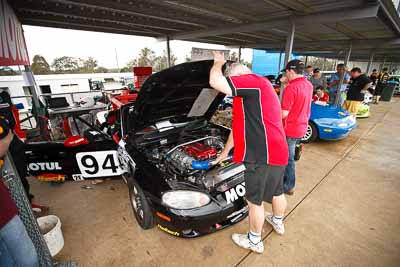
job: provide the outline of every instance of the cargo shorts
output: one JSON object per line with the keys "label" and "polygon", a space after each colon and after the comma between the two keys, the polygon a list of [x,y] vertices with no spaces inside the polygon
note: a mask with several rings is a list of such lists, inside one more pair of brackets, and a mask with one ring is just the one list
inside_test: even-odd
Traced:
{"label": "cargo shorts", "polygon": [[244,174],[246,190],[246,199],[250,202],[257,205],[261,205],[263,201],[271,203],[274,196],[278,196],[284,193],[283,190],[283,179],[286,166],[276,166],[265,164],[249,163],[245,163],[246,170]]}

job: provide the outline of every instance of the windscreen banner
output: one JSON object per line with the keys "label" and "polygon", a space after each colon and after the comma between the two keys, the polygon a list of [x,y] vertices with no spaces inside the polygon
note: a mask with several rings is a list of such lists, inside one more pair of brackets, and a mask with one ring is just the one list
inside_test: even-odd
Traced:
{"label": "windscreen banner", "polygon": [[27,49],[23,32],[22,26],[10,5],[8,4],[7,0],[0,0],[0,66],[25,65],[30,65]]}

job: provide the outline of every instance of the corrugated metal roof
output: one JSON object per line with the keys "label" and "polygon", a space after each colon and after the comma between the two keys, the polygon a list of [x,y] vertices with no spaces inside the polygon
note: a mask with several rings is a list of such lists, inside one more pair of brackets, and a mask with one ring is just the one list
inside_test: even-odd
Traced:
{"label": "corrugated metal roof", "polygon": [[[392,1],[388,0],[262,0],[233,0],[229,1],[215,0],[179,0],[158,1],[154,0],[33,0],[14,0],[10,2],[23,24],[106,32],[155,37],[195,41],[221,44],[231,46],[254,47],[279,50],[283,47],[288,33],[291,21],[295,21],[296,27],[294,46],[294,51],[304,51],[318,48],[318,51],[342,50],[347,47],[342,41],[353,40],[372,40],[380,38],[400,38],[400,19]],[[377,49],[377,52],[384,54],[384,47],[375,44],[363,49],[354,48],[354,56],[358,53],[364,57],[371,52],[365,50]],[[313,42],[331,41],[331,45],[313,46]],[[394,51],[389,50],[393,45],[386,50],[394,57],[400,56]],[[400,48],[397,44],[393,46]]]}

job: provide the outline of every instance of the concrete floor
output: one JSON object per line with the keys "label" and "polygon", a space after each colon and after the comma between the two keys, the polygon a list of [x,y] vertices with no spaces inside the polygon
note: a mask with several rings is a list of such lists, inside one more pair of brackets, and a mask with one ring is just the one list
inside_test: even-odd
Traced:
{"label": "concrete floor", "polygon": [[89,190],[80,189],[87,181],[79,183],[71,182],[56,186],[32,181],[33,190],[39,201],[51,205],[51,213],[60,217],[66,245],[56,259],[72,260],[83,266],[276,266],[400,266],[400,176],[400,118],[400,101],[396,101],[372,106],[372,117],[359,120],[359,127],[346,139],[334,142],[321,141],[305,146],[302,158],[297,165],[297,183],[295,196],[288,197],[289,207],[285,220],[286,232],[284,236],[278,236],[269,225],[265,225],[263,235],[266,251],[260,256],[235,246],[229,236],[235,232],[245,232],[247,228],[247,220],[230,228],[207,236],[189,240],[176,238],[156,229],[144,231],[136,223],[129,204],[127,186],[120,180],[110,180]]}

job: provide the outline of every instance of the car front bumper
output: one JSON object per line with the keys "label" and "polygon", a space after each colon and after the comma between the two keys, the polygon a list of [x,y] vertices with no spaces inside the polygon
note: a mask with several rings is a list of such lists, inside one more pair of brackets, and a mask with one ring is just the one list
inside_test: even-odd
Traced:
{"label": "car front bumper", "polygon": [[161,230],[177,237],[190,238],[196,237],[218,231],[237,223],[247,217],[248,213],[248,208],[244,198],[238,198],[235,202],[228,204],[223,200],[222,196],[216,196],[218,197],[204,207],[187,210],[177,210],[166,207],[160,203],[156,203],[152,202],[154,216],[157,227]]}
{"label": "car front bumper", "polygon": [[354,124],[354,125],[344,128],[328,126],[318,126],[319,131],[319,135],[320,139],[333,140],[339,140],[344,138],[348,136],[353,129],[356,128],[357,124]]}

